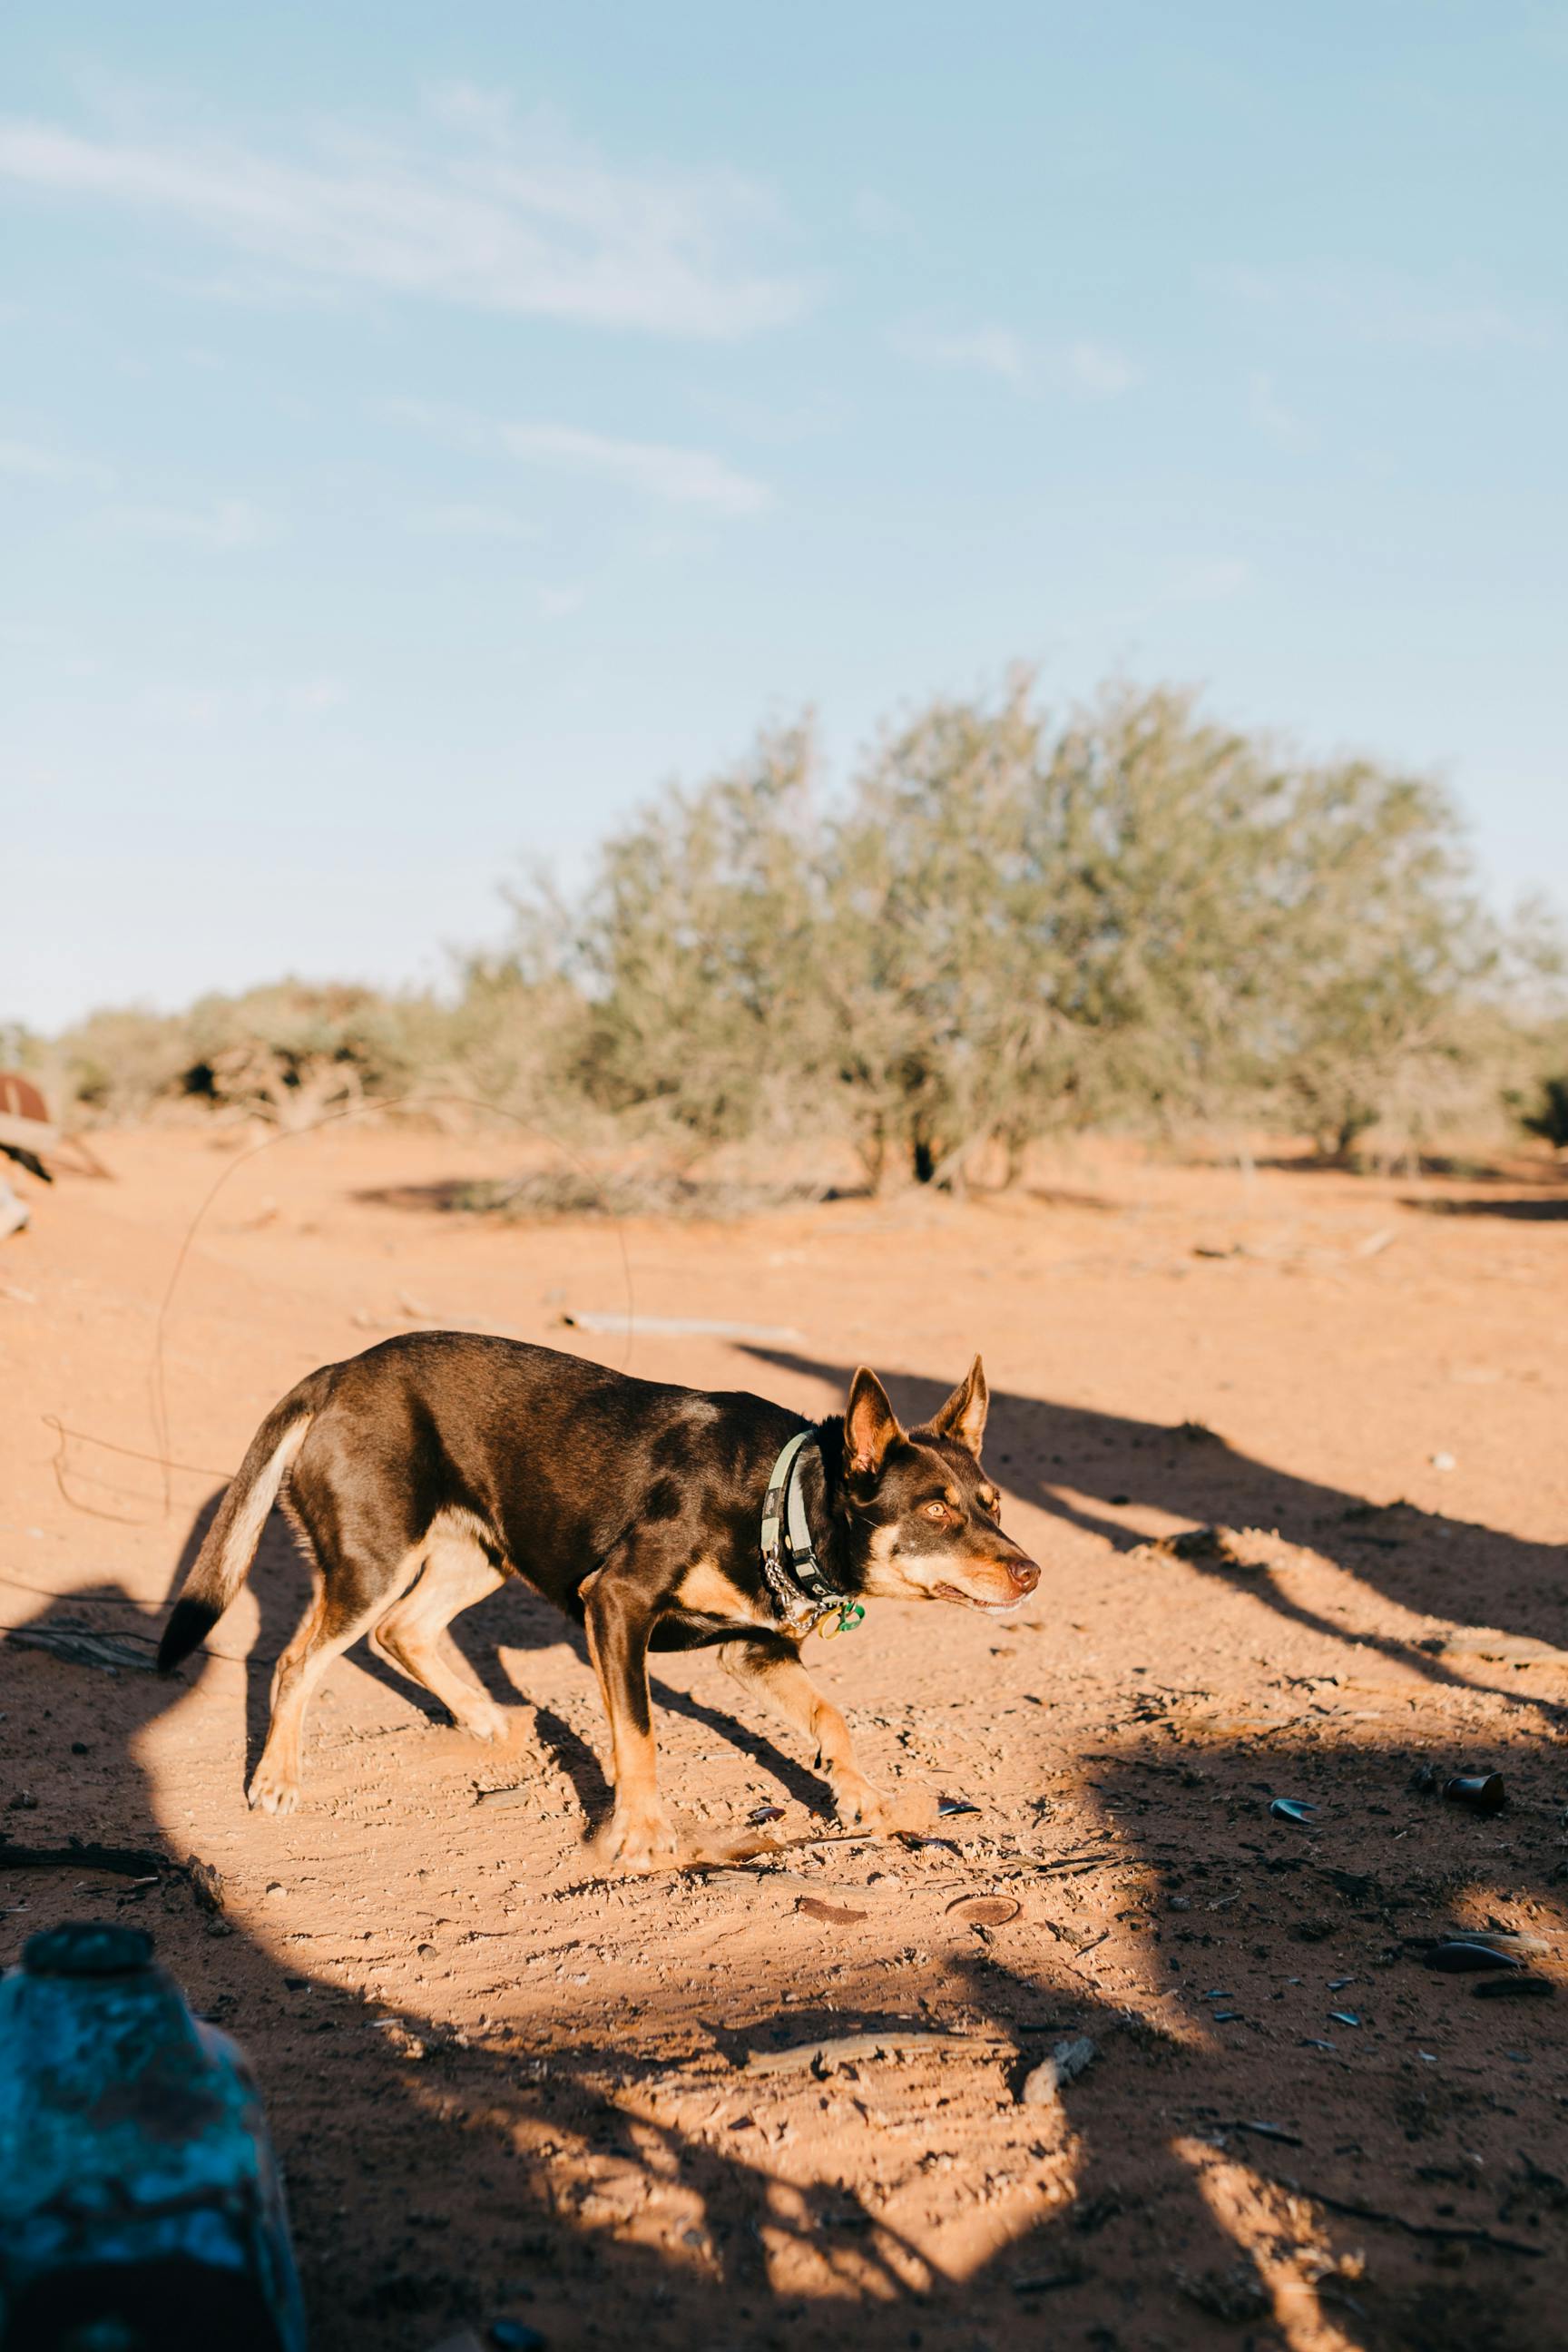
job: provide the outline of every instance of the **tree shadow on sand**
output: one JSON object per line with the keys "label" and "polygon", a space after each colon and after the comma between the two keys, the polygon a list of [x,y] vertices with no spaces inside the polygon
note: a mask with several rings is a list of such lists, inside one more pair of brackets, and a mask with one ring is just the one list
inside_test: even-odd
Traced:
{"label": "tree shadow on sand", "polygon": [[[174,1869],[155,1883],[5,1866],[6,1960],[29,1929],[87,1912],[152,1924],[164,1964],[256,2059],[286,2173],[317,2352],[425,2352],[453,2327],[510,2313],[560,2348],[637,2338],[651,2347],[1002,2347],[1038,2333],[1102,2351],[1349,2344],[1373,2352],[1543,2352],[1557,2340],[1552,2288],[1568,2249],[1560,2082],[1564,2041],[1552,2003],[1489,2002],[1421,1967],[1421,1937],[1502,1906],[1552,1933],[1560,1879],[1558,1761],[1519,1749],[1510,1813],[1486,1822],[1409,1792],[1422,1748],[1300,1733],[1197,1747],[1144,1729],[1089,1761],[1078,1804],[1105,1851],[1079,1878],[1054,1870],[1062,1828],[1034,1852],[984,1825],[953,1868],[1020,1901],[1016,1922],[984,1930],[948,1921],[925,1973],[892,1973],[883,1948],[839,1969],[832,2006],[780,2008],[788,1963],[764,1961],[745,1983],[682,1985],[625,2032],[584,2035],[564,1986],[514,2027],[465,2042],[429,2007],[397,2006],[287,1962],[228,1915],[204,1920]],[[136,1672],[110,1676],[0,1643],[0,1704],[28,1733],[28,1808],[6,1818],[14,1843],[53,1845],[81,1832],[184,1860],[155,1809],[139,1743],[184,1688]],[[788,2077],[787,2110],[862,2136],[904,2118],[908,2183],[943,2160],[943,2110],[965,2100],[1014,2150],[1002,2167],[931,2175],[953,2208],[997,2209],[993,2252],[973,2267],[943,2274],[898,2218],[900,2167],[827,2158],[816,2178],[786,2178],[748,2113],[764,2095],[746,2057],[823,2032],[888,2031],[890,2011],[976,2035],[949,2058],[869,2057]],[[1017,2109],[1019,2079],[1061,2036],[1089,2033],[1100,2055],[1054,2107]],[[39,1612],[35,1624],[95,1616],[122,1633],[125,1595],[111,1584]],[[1268,1815],[1271,1788],[1307,1795],[1320,1809],[1308,1832]],[[766,1879],[725,1881],[752,1907]],[[658,2094],[685,2077],[677,2120]],[[875,2194],[841,2176],[890,2176]]]}
{"label": "tree shadow on sand", "polygon": [[1457,1197],[1404,1197],[1399,1205],[1423,1214],[1445,1217],[1484,1217],[1533,1223],[1568,1222],[1568,1197],[1510,1196],[1492,1197],[1481,1195]]}
{"label": "tree shadow on sand", "polygon": [[[1053,1857],[1079,1834],[1062,1819],[1019,1839],[984,1825],[952,1864],[962,1882],[1018,1897],[1017,1923],[980,1930],[927,1923],[931,1968],[840,1947],[831,2006],[793,2002],[783,1950],[740,1979],[674,1981],[620,2030],[584,2032],[568,1989],[531,1984],[525,2020],[463,2042],[434,2001],[397,2006],[290,1960],[228,1916],[205,1921],[174,1867],[143,1887],[114,1875],[5,1869],[5,1958],[29,1928],[88,1911],[152,1921],[166,1965],[257,2059],[287,2175],[317,2352],[426,2352],[453,2327],[510,2312],[562,2351],[635,2333],[651,2347],[998,2347],[1042,2332],[1104,2352],[1351,2345],[1373,2352],[1544,2352],[1558,2340],[1552,2283],[1563,2276],[1568,2177],[1555,2004],[1473,1999],[1468,1982],[1423,1969],[1420,1937],[1502,1915],[1559,1940],[1564,1782],[1552,1747],[1520,1734],[1506,1758],[1513,1806],[1487,1823],[1408,1789],[1428,1749],[1325,1725],[1196,1742],[1169,1724],[1135,1726],[1081,1764],[1080,1823],[1112,1841],[1110,1861],[1059,1876]],[[1271,1524],[1412,1609],[1489,1618],[1559,1639],[1558,1557],[1547,1548],[1411,1512],[1392,1537],[1360,1498],[1149,1423],[1006,1394],[995,1399],[987,1461],[1016,1495],[1126,1546],[1127,1528],[1046,1488],[1152,1503],[1180,1517]],[[1100,2053],[1016,2155],[932,2178],[953,2205],[996,2211],[990,2253],[945,2272],[858,2156],[794,2179],[745,2115],[759,2095],[745,2058],[784,2039],[887,2028],[896,2012],[1004,2038],[983,2057],[865,2060],[797,2078],[785,2109],[862,2135],[866,2110],[906,2105],[912,2174],[943,2157],[942,2112],[961,2095],[1016,2144],[1020,2076],[1063,2035],[1089,2033]],[[135,1672],[109,1675],[0,1643],[0,1710],[25,1736],[26,1809],[4,1816],[14,1843],[58,1846],[76,1835],[185,1859],[155,1810],[139,1745],[185,1688]],[[268,1667],[303,1611],[308,1579],[281,1520],[272,1521],[253,1581],[262,1623],[247,1671],[252,1752],[264,1728]],[[515,1700],[494,1654],[581,1641],[548,1605],[513,1585],[461,1620],[464,1644],[499,1698]],[[659,1698],[813,1790],[813,1777],[722,1711],[665,1687]],[[109,1584],[40,1611],[125,1633],[128,1594]],[[605,1796],[594,1751],[558,1718],[555,1752],[589,1811]],[[843,1389],[848,1369],[768,1352],[773,1368]],[[946,1395],[945,1381],[890,1382],[911,1422]],[[1319,1807],[1306,1831],[1268,1815],[1276,1792]],[[422,1695],[368,1656],[365,1667],[416,1707]],[[738,1911],[766,1897],[766,1879],[735,1879]],[[1443,1681],[1441,1661],[1395,1642],[1391,1651]],[[180,1571],[194,1555],[216,1497],[191,1529]]]}
{"label": "tree shadow on sand", "polygon": [[[455,2035],[451,2024],[287,1964],[224,1914],[207,1918],[192,1900],[184,1852],[167,1837],[137,1753],[143,1736],[188,1694],[184,1683],[131,1669],[110,1675],[10,1639],[0,1643],[0,1720],[30,1725],[27,1780],[0,1842],[0,1962],[13,1964],[27,1934],[71,1916],[120,1916],[152,1929],[159,1955],[199,2011],[237,2035],[256,2063],[284,2171],[316,2352],[420,2352],[455,2326],[511,2310],[561,2346],[619,2337],[621,2323],[599,2323],[595,2304],[639,2312],[638,2337],[654,2346],[719,2342],[738,2318],[759,2319],[769,2301],[760,2244],[741,2209],[806,2236],[861,2289],[897,2294],[918,2257],[891,2271],[867,2238],[873,2221],[836,2183],[807,2191],[773,2217],[766,2170],[719,2158],[702,2143],[637,2123],[632,2155],[656,2180],[677,2169],[695,2211],[668,2246],[620,2243],[582,2213],[582,2193],[604,2148],[624,2169],[629,2126],[617,2100],[670,2062],[542,2034],[489,2047]],[[100,1629],[124,1643],[132,1595],[110,1582],[49,1604],[15,1631]],[[282,1628],[265,1609],[260,1652],[292,1629],[285,1585]],[[558,2132],[574,2143],[574,2162],[556,2164]],[[91,1857],[112,1848],[122,1868],[97,1868]]]}

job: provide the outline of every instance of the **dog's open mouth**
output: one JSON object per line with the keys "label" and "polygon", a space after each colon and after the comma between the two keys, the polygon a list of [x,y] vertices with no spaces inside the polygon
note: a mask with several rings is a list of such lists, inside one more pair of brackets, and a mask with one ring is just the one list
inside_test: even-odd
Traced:
{"label": "dog's open mouth", "polygon": [[933,1597],[974,1607],[992,1616],[1012,1618],[1022,1610],[1025,1595],[1007,1601],[988,1600],[942,1581],[932,1588]]}

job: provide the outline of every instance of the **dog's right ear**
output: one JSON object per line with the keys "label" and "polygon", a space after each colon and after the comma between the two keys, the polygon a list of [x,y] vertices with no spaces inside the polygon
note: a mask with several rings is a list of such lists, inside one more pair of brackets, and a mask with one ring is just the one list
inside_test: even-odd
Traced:
{"label": "dog's right ear", "polygon": [[889,1448],[904,1433],[885,1391],[874,1371],[862,1365],[853,1375],[845,1419],[847,1467],[853,1475],[872,1478],[879,1474]]}

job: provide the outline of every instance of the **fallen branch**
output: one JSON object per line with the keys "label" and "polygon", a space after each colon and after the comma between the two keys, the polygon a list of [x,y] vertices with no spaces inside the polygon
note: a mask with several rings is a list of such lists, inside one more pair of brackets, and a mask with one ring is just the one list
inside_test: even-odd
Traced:
{"label": "fallen branch", "polygon": [[1430,2240],[1473,2243],[1532,2258],[1542,2258],[1546,2249],[1520,2240],[1499,2235],[1480,2226],[1417,2221],[1355,2200],[1340,2199],[1297,2180],[1284,2180],[1280,2184],[1339,2214],[1396,2228],[1409,2235]]}
{"label": "fallen branch", "polygon": [[964,2034],[898,2027],[820,2040],[774,2051],[751,2053],[746,2061],[746,2072],[756,2075],[836,2064],[849,2061],[931,2048],[945,2051],[976,2049],[988,2052],[1014,2046],[1005,2036]]}

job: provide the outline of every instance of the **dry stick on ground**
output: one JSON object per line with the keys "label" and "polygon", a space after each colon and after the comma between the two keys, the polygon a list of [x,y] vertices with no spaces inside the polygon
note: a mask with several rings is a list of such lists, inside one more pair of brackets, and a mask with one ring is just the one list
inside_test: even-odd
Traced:
{"label": "dry stick on ground", "polygon": [[896,2027],[886,2030],[819,2040],[782,2050],[751,2053],[744,2064],[747,2074],[765,2074],[899,2053],[905,2050],[952,2052],[972,2049],[992,2053],[1013,2045],[1005,2036],[963,2034]]}
{"label": "dry stick on ground", "polygon": [[1415,2221],[1359,2201],[1340,2199],[1307,2184],[1282,2177],[1279,2184],[1342,2215],[1394,2227],[1412,2236],[1440,2241],[1470,2242],[1533,2258],[1543,2258],[1546,2249],[1525,2242],[1496,2234],[1480,2226]]}

